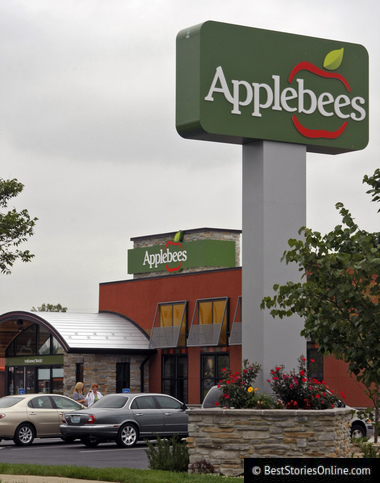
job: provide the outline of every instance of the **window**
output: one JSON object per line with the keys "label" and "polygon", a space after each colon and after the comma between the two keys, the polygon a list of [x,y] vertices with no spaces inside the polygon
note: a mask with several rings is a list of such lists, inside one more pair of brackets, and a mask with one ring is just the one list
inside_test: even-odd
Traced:
{"label": "window", "polygon": [[151,333],[150,346],[151,348],[182,347],[186,346],[187,323],[187,301],[178,301],[180,302],[162,303],[158,304]]}
{"label": "window", "polygon": [[139,396],[141,397],[136,397],[133,401],[131,405],[131,409],[156,409],[155,401],[154,400],[152,396]]}
{"label": "window", "polygon": [[52,382],[53,392],[56,393],[63,393],[63,378],[64,372],[62,367],[52,367],[51,372],[52,370]]}
{"label": "window", "polygon": [[107,398],[102,398],[97,401],[96,406],[98,408],[108,408],[119,409],[124,407],[128,401],[130,397],[125,397],[125,395],[108,395]]}
{"label": "window", "polygon": [[116,363],[116,392],[118,393],[122,393],[123,389],[131,388],[130,387],[130,363],[128,362],[120,362]]}
{"label": "window", "polygon": [[80,404],[75,401],[71,399],[67,398],[57,395],[53,396],[52,397],[52,398],[57,409],[60,409],[65,410],[63,409],[72,410],[78,410],[81,408]]}
{"label": "window", "polygon": [[53,407],[50,398],[47,396],[39,396],[37,397],[32,399],[28,402],[28,406],[35,409],[53,409]]}
{"label": "window", "polygon": [[211,387],[217,385],[222,378],[222,368],[229,368],[229,353],[212,353],[210,354],[201,354],[201,403],[205,396]]}
{"label": "window", "polygon": [[84,363],[82,362],[78,363],[76,363],[76,382],[83,382],[84,367]]}
{"label": "window", "polygon": [[192,346],[227,345],[228,330],[228,300],[227,296],[222,298],[202,300],[198,300],[196,306],[193,317],[191,327],[187,344],[190,348]]}
{"label": "window", "polygon": [[309,372],[309,376],[319,381],[323,381],[323,356],[321,352],[319,352],[317,344],[313,342],[307,341],[307,365]]}
{"label": "window", "polygon": [[183,406],[177,400],[170,398],[166,396],[156,396],[156,400],[157,400],[161,409],[174,409],[183,410]]}
{"label": "window", "polygon": [[6,357],[21,356],[45,355],[60,354],[64,354],[64,349],[55,337],[44,327],[37,324],[34,324],[24,329],[22,324],[20,327],[19,333],[6,349]]}
{"label": "window", "polygon": [[233,322],[230,336],[229,345],[241,345],[242,343],[242,297],[240,296],[239,295],[237,303]]}
{"label": "window", "polygon": [[19,334],[16,339],[16,356],[32,355],[36,355],[36,325],[32,325],[26,329],[22,330]]}
{"label": "window", "polygon": [[162,392],[178,399],[182,402],[188,403],[188,359],[187,355],[176,355],[162,355]]}
{"label": "window", "polygon": [[47,355],[51,354],[51,341],[50,332],[44,327],[40,326],[39,335],[38,350],[38,354],[41,355]]}
{"label": "window", "polygon": [[64,354],[64,350],[62,346],[55,337],[51,336],[52,340],[52,354]]}

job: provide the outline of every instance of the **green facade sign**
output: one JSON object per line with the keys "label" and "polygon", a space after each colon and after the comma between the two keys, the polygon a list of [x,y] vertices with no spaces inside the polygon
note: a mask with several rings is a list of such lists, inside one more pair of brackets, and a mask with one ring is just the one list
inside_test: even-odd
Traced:
{"label": "green facade sign", "polygon": [[128,273],[133,274],[166,271],[170,273],[177,272],[187,268],[208,267],[235,267],[235,241],[209,240],[200,240],[191,242],[179,242],[169,241],[164,245],[139,248],[128,250]]}
{"label": "green facade sign", "polygon": [[315,38],[209,21],[180,31],[177,37],[176,124],[178,133],[185,138],[243,144],[257,140],[267,140],[307,145],[307,151],[334,154],[363,149],[368,143],[369,100],[368,95],[368,54],[364,46],[345,42]]}
{"label": "green facade sign", "polygon": [[24,366],[61,365],[64,363],[64,355],[59,355],[39,356],[31,355],[33,356],[28,356],[10,357],[6,358],[6,366]]}

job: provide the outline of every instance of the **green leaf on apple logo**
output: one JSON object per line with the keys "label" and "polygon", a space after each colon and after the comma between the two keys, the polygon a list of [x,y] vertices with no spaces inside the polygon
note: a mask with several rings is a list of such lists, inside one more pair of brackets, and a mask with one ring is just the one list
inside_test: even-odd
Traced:
{"label": "green leaf on apple logo", "polygon": [[330,51],[326,56],[323,63],[323,67],[328,70],[336,70],[341,64],[343,59],[344,49],[345,48],[341,48],[341,49]]}
{"label": "green leaf on apple logo", "polygon": [[183,240],[184,234],[182,230],[181,230],[177,232],[174,237],[174,242],[182,242]]}

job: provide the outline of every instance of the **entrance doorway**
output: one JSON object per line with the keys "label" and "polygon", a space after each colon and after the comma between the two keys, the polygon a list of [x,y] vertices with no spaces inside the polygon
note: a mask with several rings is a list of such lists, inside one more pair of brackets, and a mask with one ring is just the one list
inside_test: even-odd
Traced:
{"label": "entrance doorway", "polygon": [[7,378],[7,394],[11,395],[16,394],[46,393],[63,394],[63,366],[12,366],[7,368],[6,376]]}

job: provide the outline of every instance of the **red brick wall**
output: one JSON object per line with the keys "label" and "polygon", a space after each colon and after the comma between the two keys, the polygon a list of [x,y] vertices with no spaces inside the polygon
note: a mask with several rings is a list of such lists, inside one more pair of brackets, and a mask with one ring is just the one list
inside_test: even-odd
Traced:
{"label": "red brick wall", "polygon": [[355,377],[351,377],[347,370],[348,366],[345,362],[338,360],[331,356],[324,359],[324,379],[329,388],[334,390],[336,394],[340,397],[341,390],[345,396],[342,400],[348,405],[354,407],[368,407],[373,406],[372,402],[369,400],[364,391],[364,387],[362,384],[358,383]]}
{"label": "red brick wall", "polygon": [[226,270],[219,270],[211,272],[199,272],[191,274],[166,276],[158,278],[149,278],[137,280],[130,280],[100,285],[99,296],[99,311],[112,311],[127,316],[149,333],[152,328],[155,314],[158,303],[188,300],[188,316],[190,325],[197,299],[224,297],[230,297],[230,322],[232,323],[238,298],[242,292],[241,268]]}
{"label": "red brick wall", "polygon": [[[136,323],[150,335],[158,303],[179,301],[184,300],[188,301],[188,323],[190,327],[197,299],[224,297],[230,297],[229,312],[230,325],[232,325],[238,299],[242,292],[241,268],[219,270],[207,272],[199,272],[183,275],[174,275],[156,278],[150,278],[109,283],[100,285],[99,296],[99,311],[111,311],[124,315]],[[188,357],[188,370],[189,404],[196,404],[200,402],[200,358],[201,348],[193,347],[187,349]],[[161,350],[149,360],[150,376],[150,392],[161,392]],[[241,346],[232,346],[227,349],[230,353],[230,365],[232,370],[241,370]]]}

